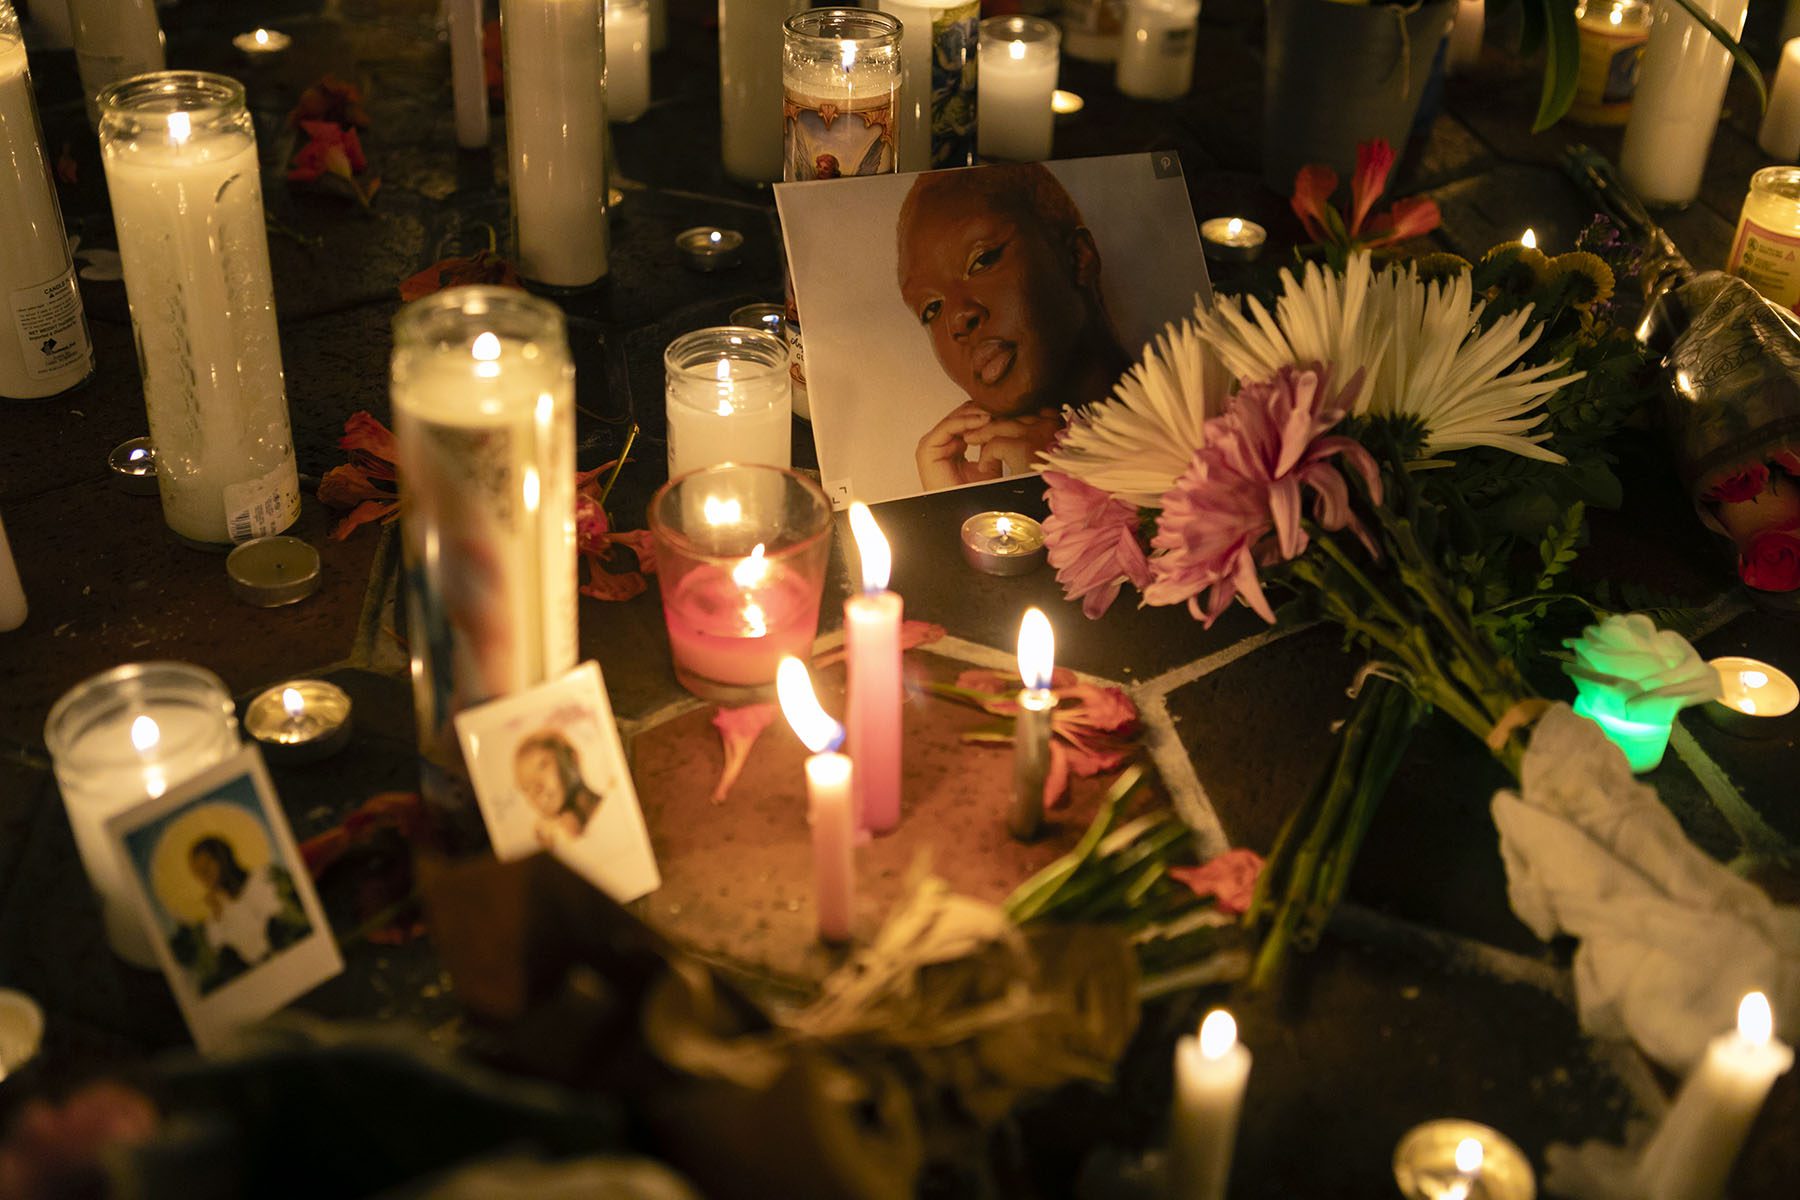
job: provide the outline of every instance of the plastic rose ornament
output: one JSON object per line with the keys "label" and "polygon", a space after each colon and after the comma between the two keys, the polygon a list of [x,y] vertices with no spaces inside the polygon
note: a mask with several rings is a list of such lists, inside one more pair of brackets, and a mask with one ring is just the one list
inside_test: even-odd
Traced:
{"label": "plastic rose ornament", "polygon": [[1563,669],[1573,680],[1579,695],[1573,711],[1596,722],[1624,752],[1634,772],[1650,771],[1662,760],[1674,718],[1681,708],[1715,699],[1721,694],[1718,674],[1679,633],[1659,629],[1643,614],[1618,614],[1586,629],[1580,637],[1564,641],[1572,656]]}

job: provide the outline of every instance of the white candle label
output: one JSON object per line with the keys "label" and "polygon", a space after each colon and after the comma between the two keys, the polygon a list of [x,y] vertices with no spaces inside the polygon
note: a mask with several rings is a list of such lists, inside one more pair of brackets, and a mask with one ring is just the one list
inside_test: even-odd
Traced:
{"label": "white candle label", "polygon": [[1182,58],[1191,53],[1195,41],[1196,29],[1191,26],[1172,28],[1161,31],[1157,53],[1161,56],[1168,58]]}
{"label": "white candle label", "polygon": [[1746,218],[1740,224],[1728,262],[1728,271],[1746,280],[1771,302],[1796,311],[1800,301],[1800,237],[1771,230]]}
{"label": "white candle label", "polygon": [[289,459],[261,478],[224,486],[223,494],[228,531],[232,541],[237,543],[281,533],[298,518],[300,507],[299,484],[294,460]]}
{"label": "white candle label", "polygon": [[46,378],[85,360],[90,351],[80,297],[72,267],[61,276],[42,284],[16,290],[9,297],[15,326],[21,343],[26,371],[33,378]]}
{"label": "white candle label", "polygon": [[853,100],[819,98],[792,90],[784,90],[784,152],[789,164],[788,181],[803,181],[891,173],[895,170],[894,122],[896,97],[892,91]]}
{"label": "white candle label", "polygon": [[976,110],[978,24],[980,15],[979,0],[944,10],[933,15],[930,80],[930,167],[935,168],[961,167],[973,163],[976,151]]}

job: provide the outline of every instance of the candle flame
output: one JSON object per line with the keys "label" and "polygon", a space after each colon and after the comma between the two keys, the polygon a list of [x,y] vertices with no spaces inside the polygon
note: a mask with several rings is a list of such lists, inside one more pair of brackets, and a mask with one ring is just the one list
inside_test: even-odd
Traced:
{"label": "candle flame", "polygon": [[891,548],[866,503],[858,501],[850,505],[849,518],[859,556],[864,592],[880,592],[887,587],[891,573]]}
{"label": "candle flame", "polygon": [[1760,689],[1766,687],[1770,681],[1768,674],[1760,670],[1745,670],[1740,672],[1739,679],[1743,686],[1748,689]]}
{"label": "candle flame", "polygon": [[128,454],[128,461],[136,462],[148,457],[148,451],[141,447],[138,447],[131,450]]}
{"label": "candle flame", "polygon": [[855,42],[846,40],[841,43],[841,67],[847,73],[852,71],[857,60],[857,48]]}
{"label": "candle flame", "polygon": [[1616,6],[1609,12],[1609,20],[1611,24],[1616,26],[1622,24],[1623,14],[1623,8]]}
{"label": "candle flame", "polygon": [[253,32],[253,40],[260,46],[266,46],[270,40],[268,30],[260,28]]}
{"label": "candle flame", "polygon": [[815,754],[835,750],[842,744],[844,727],[827,714],[819,703],[806,667],[798,658],[787,656],[780,661],[777,677],[777,694],[784,717],[800,740]]}
{"label": "candle flame", "polygon": [[160,740],[160,728],[154,719],[146,715],[135,718],[130,727],[130,739],[133,746],[140,754],[145,753],[156,747]]}
{"label": "candle flame", "polygon": [[1023,41],[1015,40],[1009,44],[1009,53],[1012,60],[1017,61],[1021,61],[1025,58],[1027,50],[1026,44]]}
{"label": "candle flame", "polygon": [[1018,660],[1021,678],[1027,688],[1036,690],[1049,688],[1054,668],[1054,634],[1046,616],[1035,606],[1025,612],[1021,625],[1018,642]]}
{"label": "candle flame", "polygon": [[1480,1171],[1484,1162],[1484,1148],[1476,1138],[1464,1138],[1458,1143],[1454,1155],[1455,1165],[1458,1171],[1466,1175],[1473,1175]]}
{"label": "candle flame", "polygon": [[1243,218],[1233,217],[1227,221],[1227,237],[1236,238],[1242,233],[1244,226]]}
{"label": "candle flame", "polygon": [[708,496],[703,502],[703,514],[707,524],[714,525],[737,524],[743,520],[741,502],[735,498],[723,498]]}
{"label": "candle flame", "polygon": [[1237,1044],[1237,1028],[1235,1020],[1230,1013],[1223,1009],[1214,1009],[1206,1015],[1199,1029],[1199,1043],[1202,1056],[1209,1060],[1218,1060],[1227,1054]]}
{"label": "candle flame", "polygon": [[1744,1041],[1754,1046],[1764,1046],[1771,1040],[1773,1033],[1773,1021],[1771,1007],[1764,993],[1756,990],[1744,995],[1739,1007],[1737,1021],[1738,1036]]}
{"label": "candle flame", "polygon": [[759,542],[754,547],[750,555],[740,561],[732,568],[731,575],[734,583],[743,588],[751,588],[763,582],[768,573],[768,566],[765,556],[765,544]]}
{"label": "candle flame", "polygon": [[524,472],[522,482],[523,503],[526,513],[535,513],[539,507],[541,495],[541,482],[538,470],[534,467],[527,467]]}
{"label": "candle flame", "polygon": [[301,693],[296,688],[288,687],[281,692],[281,703],[290,720],[298,719],[302,714],[305,706]]}
{"label": "candle flame", "polygon": [[1520,237],[1520,241],[1523,246],[1528,249],[1533,249],[1537,248],[1537,239],[1534,229],[1528,227]]}
{"label": "candle flame", "polygon": [[1001,516],[996,519],[995,530],[997,537],[1003,539],[1010,538],[1012,533],[1012,523],[1010,518],[1006,516]]}
{"label": "candle flame", "polygon": [[709,233],[708,238],[709,242],[716,245],[722,241],[722,234],[719,230],[714,230]]}
{"label": "candle flame", "polygon": [[171,144],[178,146],[184,144],[191,136],[191,119],[189,114],[185,112],[173,112],[168,115],[167,122],[167,133]]}
{"label": "candle flame", "polygon": [[484,331],[474,339],[471,349],[472,356],[479,361],[492,362],[499,357],[501,350],[501,344],[497,336],[492,331]]}
{"label": "candle flame", "polygon": [[1057,88],[1052,94],[1052,108],[1055,113],[1063,115],[1070,115],[1080,112],[1086,103],[1079,94]]}
{"label": "candle flame", "polygon": [[753,601],[746,603],[743,616],[748,636],[754,638],[762,638],[767,636],[768,630],[766,622],[766,614],[759,604]]}

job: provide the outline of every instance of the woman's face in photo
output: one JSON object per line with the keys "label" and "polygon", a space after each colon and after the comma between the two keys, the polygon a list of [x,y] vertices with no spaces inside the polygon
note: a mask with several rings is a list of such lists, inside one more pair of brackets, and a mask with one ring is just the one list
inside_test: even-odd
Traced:
{"label": "woman's face in photo", "polygon": [[531,747],[522,752],[515,761],[515,780],[520,792],[533,809],[546,818],[561,811],[564,801],[561,777],[556,755],[545,747]]}
{"label": "woman's face in photo", "polygon": [[1078,277],[1076,247],[1057,244],[1037,218],[994,207],[985,199],[953,188],[934,192],[920,204],[900,246],[901,293],[929,335],[937,358],[947,375],[980,407],[997,416],[1013,416],[1059,405],[1069,357],[1077,350],[1088,315],[1085,292]]}
{"label": "woman's face in photo", "polygon": [[190,852],[190,870],[198,881],[209,890],[219,887],[222,874],[220,865],[214,855],[204,849],[197,847]]}

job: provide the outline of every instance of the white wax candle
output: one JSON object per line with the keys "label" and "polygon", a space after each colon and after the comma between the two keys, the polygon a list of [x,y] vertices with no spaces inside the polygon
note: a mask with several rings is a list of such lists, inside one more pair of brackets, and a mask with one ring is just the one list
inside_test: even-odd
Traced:
{"label": "white wax candle", "polygon": [[791,391],[786,367],[776,368],[723,356],[701,368],[672,375],[667,382],[666,405],[670,477],[727,462],[764,464],[785,467],[791,464]]}
{"label": "white wax candle", "polygon": [[815,905],[819,938],[829,941],[847,941],[851,938],[854,904],[854,841],[856,829],[852,759],[835,751],[843,736],[843,728],[828,716],[819,705],[803,662],[788,656],[780,662],[777,679],[778,696],[784,715],[802,741],[813,751],[805,764],[814,866]]}
{"label": "white wax candle", "polygon": [[667,48],[668,38],[668,23],[667,0],[648,0],[648,39],[650,50],[655,53],[660,53]]}
{"label": "white wax candle", "polygon": [[[1621,176],[1647,203],[1677,206],[1697,197],[1731,70],[1731,55],[1677,4],[1658,4],[1652,30],[1640,64],[1639,79],[1620,155]],[[1742,34],[1748,0],[1700,0],[1701,7],[1734,37]]]}
{"label": "white wax candle", "polygon": [[1060,55],[1055,44],[1016,40],[995,42],[984,36],[979,50],[978,125],[978,149],[983,158],[1017,161],[1041,161],[1051,156],[1054,116],[1050,100],[1056,84]]}
{"label": "white wax candle", "polygon": [[1010,832],[1019,839],[1031,839],[1039,833],[1043,817],[1045,785],[1049,770],[1052,713],[1056,703],[1051,687],[1054,670],[1054,633],[1042,611],[1033,606],[1024,615],[1019,633],[1017,654],[1023,688],[1018,695],[1020,710],[1015,719],[1013,797],[1008,823]]}
{"label": "white wax candle", "polygon": [[[901,49],[904,68],[897,119],[898,155],[897,171],[914,172],[933,168],[934,52],[938,42],[935,24],[962,25],[961,34],[971,37],[979,15],[979,0],[880,0],[879,9],[900,19],[904,28]],[[964,54],[973,54],[976,48],[963,42],[956,43]],[[962,166],[967,162],[953,162],[939,165]],[[962,98],[971,99],[976,92]]]}
{"label": "white wax candle", "polygon": [[1485,0],[1460,0],[1446,50],[1446,70],[1453,73],[1472,65],[1479,60],[1485,29]]}
{"label": "white wax candle", "polygon": [[38,41],[45,49],[70,49],[73,44],[72,20],[69,0],[32,0],[29,6],[31,22],[38,35]]}
{"label": "white wax candle", "polygon": [[27,601],[3,520],[0,520],[0,632],[8,632],[18,628],[24,623],[28,614]]}
{"label": "white wax candle", "polygon": [[1752,992],[1740,1004],[1737,1029],[1714,1039],[1688,1078],[1655,1134],[1645,1147],[1637,1169],[1638,1194],[1649,1200],[1715,1200],[1722,1196],[1729,1172],[1745,1137],[1775,1079],[1792,1066],[1793,1049],[1773,1036],[1772,1017],[1767,999],[1759,992]]}
{"label": "white wax candle", "polygon": [[1200,0],[1130,0],[1123,27],[1116,71],[1116,86],[1126,95],[1149,100],[1173,100],[1185,95],[1191,86]]}
{"label": "white wax candle", "polygon": [[458,145],[466,149],[476,149],[488,144],[490,132],[488,96],[482,47],[484,29],[482,0],[447,0],[456,133]]}
{"label": "white wax candle", "polygon": [[91,120],[97,124],[100,114],[96,99],[99,92],[117,80],[165,69],[164,41],[153,0],[69,0],[78,72]]}
{"label": "white wax candle", "polygon": [[849,687],[846,715],[849,752],[856,764],[856,812],[863,827],[874,833],[888,832],[898,824],[901,807],[903,698],[901,632],[903,605],[900,595],[887,590],[891,561],[889,547],[867,506],[859,501],[850,507],[850,521],[858,548],[864,591],[845,602],[845,633]]}
{"label": "white wax candle", "polygon": [[1173,1200],[1222,1200],[1226,1193],[1242,1100],[1252,1060],[1250,1052],[1237,1041],[1235,1020],[1223,1010],[1215,1010],[1207,1015],[1198,1037],[1182,1037],[1177,1045],[1175,1056],[1175,1099],[1172,1113],[1166,1194]]}
{"label": "white wax candle", "polygon": [[0,399],[38,399],[59,394],[85,379],[93,369],[92,350],[47,158],[42,145],[25,49],[14,25],[10,36],[0,31],[0,161],[9,165],[0,179],[0,231],[0,302],[5,304],[0,331]]}
{"label": "white wax candle", "polygon": [[783,21],[806,5],[804,0],[719,0],[719,21],[722,158],[726,172],[737,180],[758,184],[781,181],[783,173],[782,65]]}
{"label": "white wax candle", "polygon": [[601,0],[502,0],[510,183],[520,271],[528,279],[555,287],[585,287],[597,283],[608,271],[606,118]]}
{"label": "white wax candle", "polygon": [[873,139],[852,158],[839,151],[834,175],[821,175],[819,163],[804,144],[795,144],[803,135],[797,132],[798,119],[784,121],[784,178],[790,182],[819,178],[895,172],[901,130],[893,128],[898,108],[902,73],[896,55],[877,53],[857,58],[853,42],[845,41],[843,57],[830,61],[784,62],[782,79],[784,111],[835,109],[838,116],[853,117],[860,123],[851,127],[865,130],[887,124],[894,135],[888,143]]}
{"label": "white wax candle", "polygon": [[1800,36],[1800,0],[1787,0],[1780,29],[1779,40],[1784,45],[1795,38]]}
{"label": "white wax candle", "polygon": [[606,0],[606,63],[607,111],[610,121],[633,122],[647,110],[650,100],[650,8],[641,0]]}
{"label": "white wax candle", "polygon": [[1758,137],[1758,145],[1767,154],[1776,159],[1790,162],[1800,157],[1800,37],[1785,42]]}
{"label": "white wax candle", "polygon": [[103,140],[103,157],[138,352],[164,517],[173,532],[195,543],[222,544],[281,533],[298,517],[300,505],[272,285],[256,142],[248,124],[200,127],[201,117],[175,111],[164,130]]}

